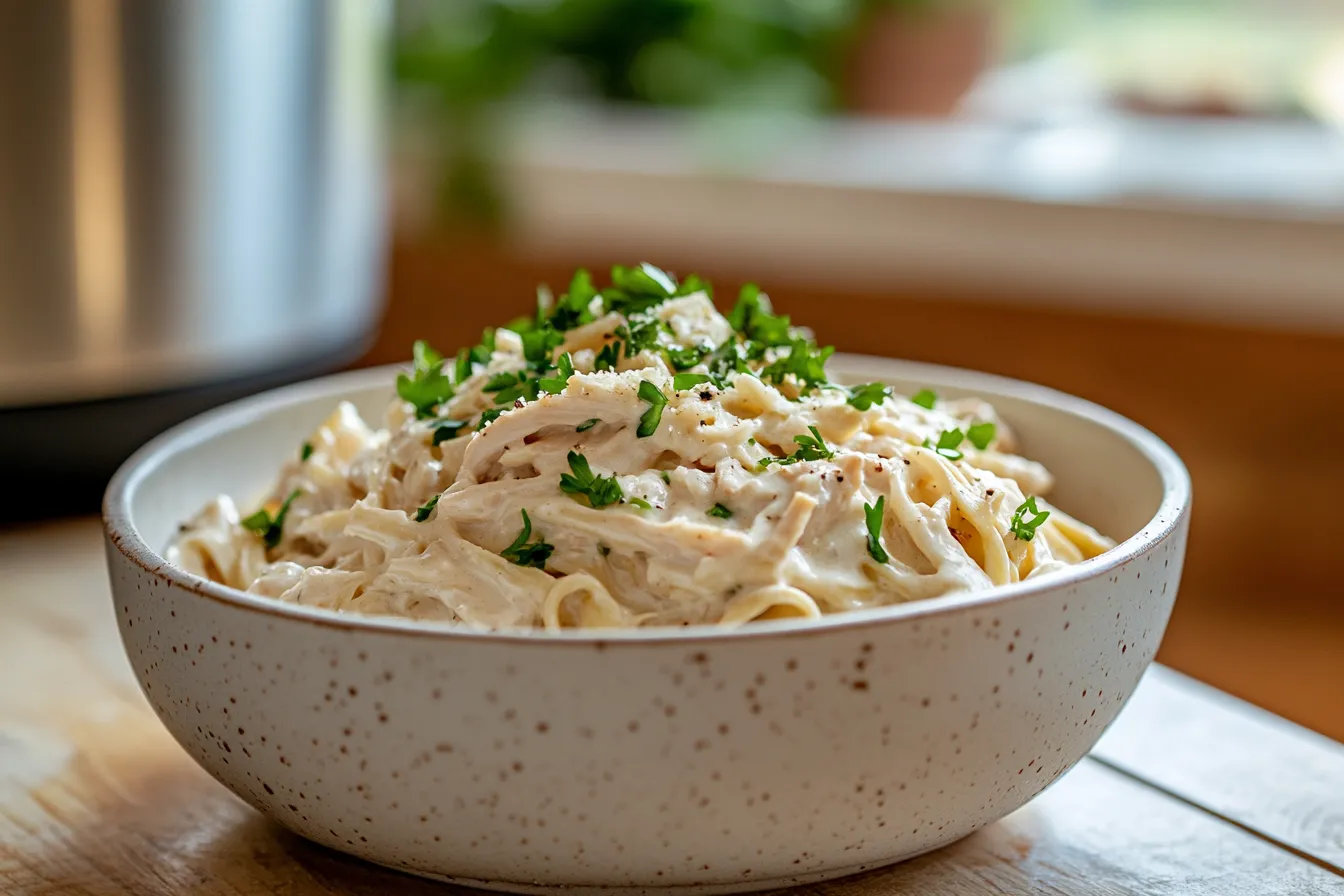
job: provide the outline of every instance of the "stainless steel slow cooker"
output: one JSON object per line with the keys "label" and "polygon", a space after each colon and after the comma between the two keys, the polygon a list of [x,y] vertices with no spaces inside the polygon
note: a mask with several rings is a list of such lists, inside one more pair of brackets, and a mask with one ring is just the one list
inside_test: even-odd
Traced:
{"label": "stainless steel slow cooker", "polygon": [[372,335],[379,308],[384,219],[380,147],[380,100],[389,9],[381,0],[47,0],[0,3],[0,468],[95,496],[111,466],[148,436],[176,420],[230,397],[340,365],[358,355]]}

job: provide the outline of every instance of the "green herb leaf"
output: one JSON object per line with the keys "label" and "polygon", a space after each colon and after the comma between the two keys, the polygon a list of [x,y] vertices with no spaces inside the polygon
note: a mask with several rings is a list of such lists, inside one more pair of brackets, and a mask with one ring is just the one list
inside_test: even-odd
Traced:
{"label": "green herb leaf", "polygon": [[439,369],[443,360],[442,355],[432,348],[426,340],[416,340],[413,344],[413,364],[416,371]]}
{"label": "green herb leaf", "polygon": [[637,497],[631,497],[627,499],[628,503],[642,510],[649,510],[653,509],[651,504],[643,498]]}
{"label": "green herb leaf", "polygon": [[476,427],[476,431],[480,431],[486,428],[489,424],[493,422],[508,409],[497,407],[485,411],[481,413],[480,418]]}
{"label": "green herb leaf", "polygon": [[523,523],[521,531],[512,543],[501,552],[502,557],[519,566],[543,569],[554,550],[554,546],[546,543],[539,536],[536,542],[528,544],[532,531],[531,521],[525,508],[521,512]]}
{"label": "green herb leaf", "polygon": [[784,346],[790,343],[792,336],[789,316],[776,316],[768,299],[755,284],[746,284],[741,289],[738,300],[728,317],[729,323],[747,339],[769,346]]}
{"label": "green herb leaf", "polygon": [[964,440],[965,436],[960,429],[953,429],[942,432],[937,443],[930,446],[940,455],[950,460],[961,460],[964,456],[958,448]]}
{"label": "green herb leaf", "polygon": [[704,345],[700,346],[671,346],[666,348],[665,353],[674,370],[685,370],[698,364],[708,352],[712,351],[712,346]]}
{"label": "green herb leaf", "polygon": [[731,510],[721,503],[717,503],[707,511],[707,515],[721,519],[729,519],[734,515]]}
{"label": "green herb leaf", "polygon": [[264,545],[268,550],[277,547],[283,536],[283,525],[292,503],[302,492],[295,488],[286,498],[272,517],[263,507],[239,522],[244,528],[261,536]]}
{"label": "green herb leaf", "polygon": [[1050,515],[1050,511],[1040,511],[1037,506],[1035,496],[1030,496],[1015,511],[1010,523],[1010,531],[1019,539],[1029,543],[1034,537],[1038,528],[1043,524]]}
{"label": "green herb leaf", "polygon": [[423,522],[427,520],[433,512],[442,495],[435,495],[417,509],[414,515],[415,522]]}
{"label": "green herb leaf", "polygon": [[637,436],[641,438],[648,437],[655,433],[659,425],[663,411],[668,399],[651,381],[642,380],[638,389],[638,398],[650,404],[649,408],[641,417],[637,432]]}
{"label": "green herb leaf", "polygon": [[799,435],[794,437],[794,441],[801,446],[792,454],[783,458],[771,457],[761,458],[758,462],[759,466],[763,468],[772,464],[789,465],[805,461],[810,461],[834,458],[834,452],[827,446],[816,427],[813,425],[808,427],[811,435]]}
{"label": "green herb leaf", "polygon": [[751,372],[745,347],[733,338],[729,338],[704,359],[713,383],[720,388],[727,388],[729,381],[739,373]]}
{"label": "green herb leaf", "polygon": [[789,375],[793,376],[799,384],[800,391],[805,391],[828,383],[824,367],[826,361],[834,351],[834,347],[830,346],[820,348],[805,339],[799,338],[792,342],[788,353],[766,367],[761,373],[761,378],[777,385],[783,383]]}
{"label": "green herb leaf", "polygon": [[399,397],[413,405],[418,419],[432,417],[437,406],[449,400],[455,392],[453,382],[442,370],[443,357],[423,340],[417,340],[413,347],[413,369],[411,375],[399,374],[397,378],[397,393]]}
{"label": "green herb leaf", "polygon": [[991,422],[982,422],[972,425],[967,431],[967,435],[972,444],[979,450],[985,450],[994,439],[996,434],[996,425]]}
{"label": "green herb leaf", "polygon": [[488,366],[495,348],[495,330],[487,327],[482,333],[481,342],[474,347],[461,349],[457,357],[455,367],[455,383],[460,384],[474,374],[474,365]]}
{"label": "green herb leaf", "polygon": [[310,458],[314,451],[314,448],[311,442],[306,441],[301,444],[300,457],[301,462],[305,462]]}
{"label": "green herb leaf", "polygon": [[585,456],[570,450],[567,457],[572,473],[560,475],[560,487],[563,492],[575,496],[585,497],[592,508],[599,508],[617,503],[625,497],[615,476],[605,477],[594,474]]}
{"label": "green herb leaf", "polygon": [[587,269],[579,268],[573,275],[567,293],[561,297],[550,318],[550,325],[561,332],[589,323],[593,320],[593,315],[588,306],[598,294]]}
{"label": "green herb leaf", "polygon": [[676,294],[677,286],[676,281],[665,271],[644,261],[634,268],[617,265],[612,268],[611,277],[613,285],[631,296],[669,298]]}
{"label": "green herb leaf", "polygon": [[632,268],[616,264],[611,271],[612,287],[601,292],[607,308],[627,315],[646,310],[665,301],[679,293],[675,278],[647,262]]}
{"label": "green herb leaf", "polygon": [[708,374],[690,373],[681,373],[675,375],[673,379],[674,390],[683,391],[691,389],[700,384],[710,382],[711,378]]}
{"label": "green herb leaf", "polygon": [[557,361],[557,376],[543,378],[539,382],[539,387],[541,391],[552,394],[557,394],[563,392],[570,377],[574,375],[575,371],[570,353],[563,353]]}
{"label": "green herb leaf", "polygon": [[564,340],[563,334],[548,325],[543,326],[521,334],[524,356],[526,360],[534,366],[549,367],[551,363],[551,356],[553,352]]}
{"label": "green herb leaf", "polygon": [[544,284],[539,284],[536,289],[536,305],[534,319],[531,326],[535,329],[540,329],[547,326],[551,308],[554,304],[554,297],[549,287]]}
{"label": "green herb leaf", "polygon": [[691,274],[675,289],[675,296],[680,297],[694,294],[698,292],[703,292],[712,299],[713,293],[712,285],[697,275]]}
{"label": "green herb leaf", "polygon": [[620,344],[617,342],[612,342],[604,345],[595,358],[595,371],[615,370],[618,365],[620,356]]}
{"label": "green herb leaf", "polygon": [[600,418],[590,418],[577,426],[575,432],[584,432],[592,428],[601,422]]}
{"label": "green herb leaf", "polygon": [[855,386],[850,389],[850,394],[847,403],[858,410],[867,411],[874,405],[879,405],[892,394],[890,387],[880,383],[871,383],[863,385]]}
{"label": "green herb leaf", "polygon": [[529,378],[524,374],[518,374],[514,383],[496,392],[495,397],[496,404],[502,407],[513,405],[519,398],[529,401],[537,400],[539,394],[540,380],[533,378]]}
{"label": "green herb leaf", "polygon": [[627,324],[620,326],[616,329],[616,337],[623,345],[623,353],[626,358],[632,358],[644,350],[656,347],[658,343],[658,335],[665,324],[660,319],[645,315],[634,315],[627,318]]}
{"label": "green herb leaf", "polygon": [[669,472],[664,470],[665,471],[660,471],[660,477],[665,484],[670,484],[670,476]]}
{"label": "green herb leaf", "polygon": [[938,399],[936,393],[928,389],[922,389],[909,398],[911,402],[926,409],[933,409]]}
{"label": "green herb leaf", "polygon": [[515,372],[502,372],[494,375],[482,386],[483,391],[491,392],[495,392],[515,386],[524,378]]}
{"label": "green herb leaf", "polygon": [[864,504],[864,510],[869,554],[877,563],[886,564],[890,559],[881,541],[885,500],[884,496],[879,496],[873,505]]}
{"label": "green herb leaf", "polygon": [[432,445],[437,446],[443,442],[456,438],[469,423],[464,420],[457,420],[447,419],[435,422],[432,439]]}

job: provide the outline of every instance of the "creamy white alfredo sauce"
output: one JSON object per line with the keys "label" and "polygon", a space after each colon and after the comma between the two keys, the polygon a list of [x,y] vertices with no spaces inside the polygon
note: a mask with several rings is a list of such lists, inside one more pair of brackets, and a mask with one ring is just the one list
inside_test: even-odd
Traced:
{"label": "creamy white alfredo sauce", "polygon": [[168,560],[205,578],[279,600],[352,612],[447,620],[482,629],[723,624],[786,616],[808,617],[986,588],[1049,572],[1105,551],[1114,543],[1040,499],[1052,484],[1043,466],[1013,454],[1013,434],[984,401],[901,397],[882,387],[846,388],[824,382],[820,370],[826,354],[749,288],[726,319],[694,280],[682,285],[654,267],[614,270],[619,289],[597,293],[581,271],[566,294],[518,331],[503,328],[447,363],[418,345],[416,367],[406,375],[378,430],[343,402],[284,466],[261,511],[243,517],[230,497],[219,496],[185,524],[168,550]]}

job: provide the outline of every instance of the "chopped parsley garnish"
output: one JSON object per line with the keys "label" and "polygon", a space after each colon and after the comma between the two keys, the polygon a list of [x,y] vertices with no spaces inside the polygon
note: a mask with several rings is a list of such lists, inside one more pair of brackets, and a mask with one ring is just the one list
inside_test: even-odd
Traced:
{"label": "chopped parsley garnish", "polygon": [[926,439],[922,446],[935,450],[937,454],[953,461],[962,459],[964,455],[958,448],[965,439],[964,433],[960,429],[944,430],[940,435],[938,441],[934,443]]}
{"label": "chopped parsley garnish", "polygon": [[867,531],[867,542],[869,555],[877,562],[883,564],[888,563],[890,558],[883,545],[881,539],[884,515],[885,496],[879,496],[874,504],[864,504],[864,512]]}
{"label": "chopped parsley garnish", "polygon": [[473,364],[472,349],[464,348],[458,352],[455,364],[454,379],[455,383],[459,384],[469,378],[473,373]]}
{"label": "chopped parsley garnish", "polygon": [[926,409],[933,409],[938,399],[936,393],[928,389],[922,389],[909,398],[911,402]]}
{"label": "chopped parsley garnish", "polygon": [[750,372],[746,348],[731,337],[723,343],[707,356],[704,361],[709,370],[711,381],[720,388],[726,388],[728,381],[738,373]]}
{"label": "chopped parsley garnish", "polygon": [[481,388],[485,391],[495,392],[512,387],[518,383],[522,377],[518,374],[514,372],[503,372],[493,375]]}
{"label": "chopped parsley garnish", "polygon": [[455,383],[459,384],[474,374],[474,365],[488,366],[495,348],[495,332],[493,328],[487,328],[483,331],[481,343],[469,348],[463,348],[458,354],[455,365]]}
{"label": "chopped parsley garnish", "polygon": [[1034,538],[1036,531],[1046,520],[1050,515],[1050,511],[1040,511],[1037,506],[1035,496],[1030,496],[1015,511],[1010,523],[1010,529],[1013,535],[1022,541],[1029,542]]}
{"label": "chopped parsley garnish", "polygon": [[694,366],[700,362],[706,354],[712,351],[713,346],[707,345],[699,346],[671,346],[666,349],[665,353],[674,370],[682,371]]}
{"label": "chopped parsley garnish", "polygon": [[544,325],[521,334],[524,358],[531,364],[544,369],[550,366],[552,353],[564,340],[563,334],[548,325]]}
{"label": "chopped parsley garnish", "polygon": [[628,503],[642,510],[652,510],[652,505],[646,500],[639,497],[629,497]]}
{"label": "chopped parsley garnish", "polygon": [[641,417],[637,431],[637,435],[642,438],[651,436],[656,431],[661,420],[663,411],[668,399],[651,381],[642,380],[638,389],[638,398],[650,404],[649,408]]}
{"label": "chopped parsley garnish", "polygon": [[690,373],[681,373],[674,375],[673,382],[674,389],[678,391],[683,391],[691,389],[697,385],[710,382],[711,378],[708,374]]}
{"label": "chopped parsley garnish", "polygon": [[433,432],[432,445],[437,446],[443,442],[456,438],[464,428],[468,425],[468,421],[447,419],[435,422]]}
{"label": "chopped parsley garnish", "polygon": [[493,376],[482,387],[483,391],[495,393],[495,403],[500,406],[511,405],[520,398],[529,401],[536,400],[540,389],[545,381],[529,377],[526,372],[501,372]]}
{"label": "chopped parsley garnish", "polygon": [[746,284],[741,289],[738,300],[728,317],[728,321],[744,338],[769,346],[784,346],[790,343],[792,336],[789,317],[775,315],[768,299],[755,284]]}
{"label": "chopped parsley garnish", "polygon": [[660,471],[660,477],[665,484],[670,484],[670,475],[668,471],[664,470],[665,471]]}
{"label": "chopped parsley garnish", "polygon": [[985,450],[994,439],[996,432],[996,425],[991,422],[982,422],[971,425],[967,431],[967,436],[972,444],[979,450]]}
{"label": "chopped parsley garnish", "polygon": [[569,379],[575,371],[570,353],[563,353],[557,361],[557,374],[553,376],[540,379],[538,384],[541,391],[552,394],[557,394],[563,391]]}
{"label": "chopped parsley garnish", "polygon": [[712,298],[713,294],[713,289],[711,284],[695,274],[687,275],[685,280],[680,283],[675,292],[676,297],[688,296],[698,292],[704,292],[708,297]]}
{"label": "chopped parsley garnish", "polygon": [[587,270],[580,267],[574,274],[567,291],[556,304],[550,318],[550,325],[561,332],[592,322],[593,318],[589,306],[598,293]]}
{"label": "chopped parsley garnish", "polygon": [[611,270],[612,287],[601,292],[608,309],[629,315],[649,308],[678,294],[677,282],[670,274],[646,262],[632,268],[616,264]]}
{"label": "chopped parsley garnish", "polygon": [[283,535],[283,524],[292,503],[302,492],[296,488],[285,499],[273,516],[263,507],[242,520],[240,524],[246,529],[261,536],[264,546],[268,549],[273,549],[279,545]]}
{"label": "chopped parsley garnish", "polygon": [[575,432],[584,432],[592,428],[601,422],[600,418],[591,418],[576,426]]}
{"label": "chopped parsley garnish", "polygon": [[734,515],[731,510],[721,503],[717,503],[707,511],[707,515],[721,519],[729,519]]}
{"label": "chopped parsley garnish", "polygon": [[411,375],[399,374],[396,385],[398,396],[414,406],[417,418],[424,419],[432,416],[437,406],[449,400],[454,393],[454,383],[442,370],[443,357],[424,341],[418,339],[413,346],[413,369]]}
{"label": "chopped parsley garnish", "polygon": [[600,351],[596,354],[594,368],[598,371],[613,370],[617,367],[620,357],[620,344],[616,342],[612,342],[604,345]]}
{"label": "chopped parsley garnish", "polygon": [[422,505],[415,511],[414,518],[415,522],[423,522],[427,520],[433,512],[442,495],[435,495]]}
{"label": "chopped parsley garnish", "polygon": [[485,411],[481,413],[479,421],[476,427],[476,431],[480,431],[493,422],[508,409],[496,407]]}
{"label": "chopped parsley garnish", "polygon": [[794,441],[801,446],[792,454],[782,458],[772,457],[766,457],[759,460],[758,465],[763,468],[771,464],[786,465],[807,461],[830,459],[834,457],[834,452],[829,449],[814,424],[808,427],[811,435],[799,435],[794,437]]}
{"label": "chopped parsley garnish", "polygon": [[867,412],[874,404],[879,405],[892,394],[890,387],[880,383],[871,383],[863,385],[855,386],[850,389],[850,394],[847,403],[858,410]]}
{"label": "chopped parsley garnish", "polygon": [[634,295],[652,295],[666,298],[674,295],[677,289],[676,281],[666,272],[651,264],[644,262],[634,268],[626,268],[622,266],[614,266],[612,270],[612,281],[618,287]]}
{"label": "chopped parsley garnish", "polygon": [[306,441],[302,443],[300,451],[300,458],[301,462],[307,461],[314,452],[314,448],[311,442]]}
{"label": "chopped parsley garnish", "polygon": [[527,544],[532,532],[531,522],[526,509],[521,509],[523,524],[521,531],[512,543],[501,552],[502,557],[519,566],[543,569],[554,550],[554,546],[543,541],[539,535],[536,542]]}
{"label": "chopped parsley garnish", "polygon": [[789,352],[763,369],[760,374],[762,379],[777,384],[783,383],[788,375],[792,375],[799,383],[800,392],[826,384],[827,379],[824,367],[826,361],[834,351],[833,346],[819,347],[802,337],[791,342]]}
{"label": "chopped parsley garnish", "polygon": [[585,497],[592,508],[599,508],[620,502],[625,497],[615,476],[605,477],[594,474],[585,456],[570,450],[567,457],[572,474],[562,474],[560,478],[560,487],[563,492],[575,496]]}
{"label": "chopped parsley garnish", "polygon": [[620,326],[616,329],[616,337],[623,345],[623,353],[626,358],[632,358],[644,350],[655,347],[658,342],[658,336],[664,325],[660,319],[644,315],[632,315],[627,320],[627,324]]}

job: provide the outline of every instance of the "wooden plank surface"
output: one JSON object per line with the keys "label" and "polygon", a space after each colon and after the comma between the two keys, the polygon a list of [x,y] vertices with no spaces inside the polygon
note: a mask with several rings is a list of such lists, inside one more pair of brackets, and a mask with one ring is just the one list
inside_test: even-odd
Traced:
{"label": "wooden plank surface", "polygon": [[[455,890],[387,872],[307,843],[262,819],[195,766],[156,722],[122,657],[109,604],[97,522],[84,520],[0,533],[0,713],[0,894],[99,896],[205,896],[431,894]],[[1344,772],[1344,747],[1308,737],[1160,672],[1142,685],[1099,760],[1087,760],[1029,806],[956,845],[897,867],[804,889],[818,896],[958,896],[1029,893],[1117,896],[1121,894],[1344,894],[1344,876],[1329,868],[1337,825],[1306,823],[1276,787],[1316,784],[1316,807]],[[1205,719],[1227,747],[1260,744],[1260,750],[1229,751],[1225,770],[1201,776],[1199,758],[1166,748],[1136,749],[1133,742],[1170,743],[1183,724],[1198,737]],[[1252,783],[1221,788],[1221,774],[1237,775]],[[1298,846],[1310,860],[1278,846],[1275,840]],[[1163,755],[1174,752],[1178,761],[1164,766]]]}
{"label": "wooden plank surface", "polygon": [[[1155,667],[1123,713],[1094,750],[1092,755],[1107,765],[1240,824],[1273,841],[1311,857],[1344,875],[1344,764],[1340,760],[1340,745],[1173,671]],[[1344,681],[1337,683],[1339,699],[1344,703]]]}

